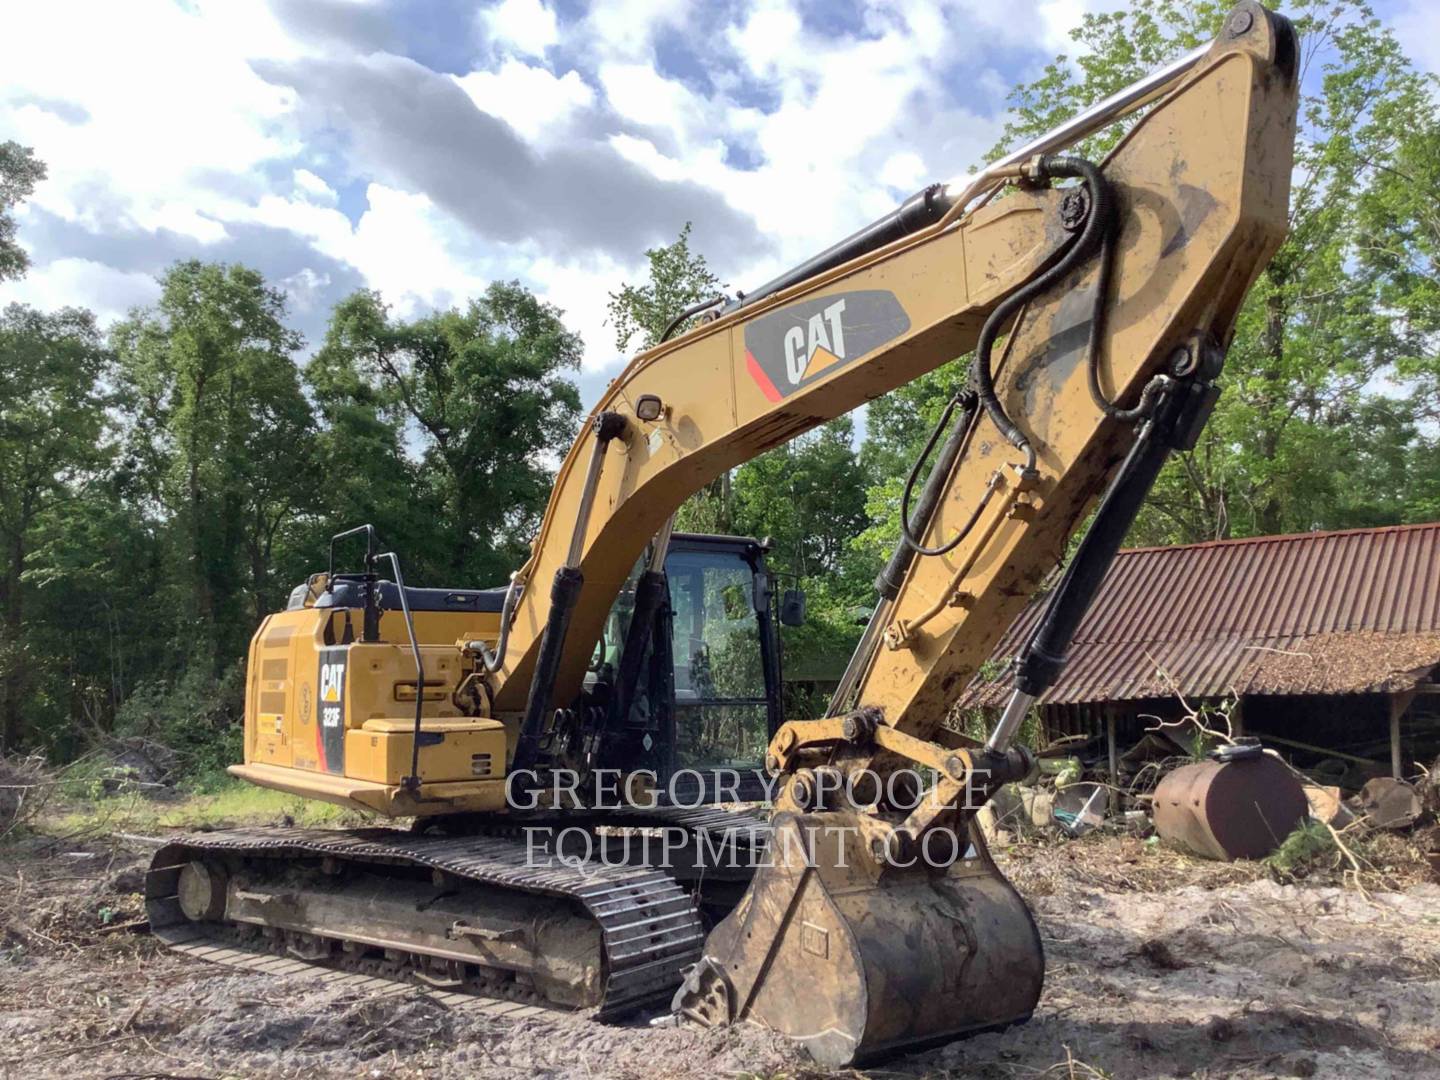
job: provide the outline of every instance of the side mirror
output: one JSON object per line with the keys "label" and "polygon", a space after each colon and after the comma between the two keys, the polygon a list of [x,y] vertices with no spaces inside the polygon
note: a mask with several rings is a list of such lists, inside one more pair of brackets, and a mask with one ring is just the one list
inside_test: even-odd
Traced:
{"label": "side mirror", "polygon": [[806,617],[806,597],[804,591],[797,589],[786,589],[783,594],[779,614],[779,620],[784,626],[795,627],[803,625]]}

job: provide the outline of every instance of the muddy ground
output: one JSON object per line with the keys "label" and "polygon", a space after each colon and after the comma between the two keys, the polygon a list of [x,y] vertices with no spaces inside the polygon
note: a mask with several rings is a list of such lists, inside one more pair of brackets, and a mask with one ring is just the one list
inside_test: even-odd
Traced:
{"label": "muddy ground", "polygon": [[[1035,908],[1050,968],[1044,998],[1030,1024],[887,1062],[874,1076],[1097,1077],[1440,1076],[1440,886],[1411,876],[1366,894],[1334,884],[1277,884],[1256,868],[1200,863],[1127,837],[1098,837],[1012,851],[1005,864]],[[123,929],[140,916],[140,871],[147,853],[121,842],[58,845],[33,840],[0,849],[0,1077],[499,1077],[809,1076],[817,1073],[780,1040],[755,1029],[714,1032],[686,1028],[606,1027],[576,1016],[511,1023],[446,1009],[419,993],[377,997],[318,985],[308,979],[243,973],[168,954],[150,938]]]}

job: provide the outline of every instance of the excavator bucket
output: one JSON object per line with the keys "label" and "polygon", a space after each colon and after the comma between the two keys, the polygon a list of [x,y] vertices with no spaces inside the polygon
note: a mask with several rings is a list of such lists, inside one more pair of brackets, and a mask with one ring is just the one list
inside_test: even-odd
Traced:
{"label": "excavator bucket", "polygon": [[[738,907],[709,936],[704,955],[675,996],[674,1010],[707,1026],[747,1022],[777,1030],[802,1044],[820,1065],[844,1066],[1028,1019],[1040,996],[1044,967],[1040,938],[1027,907],[991,861],[977,830],[972,827],[965,852],[946,867],[918,851],[911,857],[877,860],[865,846],[857,819],[844,813],[784,814],[776,815],[769,857]],[[950,855],[959,844],[935,844],[935,855]]]}

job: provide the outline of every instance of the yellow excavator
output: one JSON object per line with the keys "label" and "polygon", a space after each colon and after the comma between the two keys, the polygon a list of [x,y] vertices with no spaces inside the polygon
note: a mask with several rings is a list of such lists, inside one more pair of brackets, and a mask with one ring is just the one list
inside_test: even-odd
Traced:
{"label": "yellow excavator", "polygon": [[[824,1064],[844,1065],[1028,1019],[1040,997],[1044,956],[1030,912],[991,860],[973,819],[990,794],[1033,766],[1014,739],[1023,715],[1063,665],[1067,643],[1167,454],[1192,446],[1209,413],[1242,299],[1285,235],[1297,107],[1297,39],[1287,20],[1243,0],[1215,39],[969,179],[926,188],[887,216],[749,295],[691,308],[608,387],[561,466],[531,557],[503,589],[408,588],[400,561],[367,527],[332,541],[329,562],[258,628],[249,653],[244,762],[231,771],[249,782],[414,823],[343,831],[272,827],[185,836],[159,850],[146,880],[150,925],[178,949],[276,971],[321,964],[336,978],[408,980],[515,1015],[574,1007],[608,1018],[662,1005],[703,1025],[760,1023],[793,1037]],[[671,532],[681,502],[727,470],[973,350],[974,359],[905,485],[901,540],[877,581],[878,605],[824,717],[784,720],[776,624],[802,618],[803,596],[777,590],[760,541]],[[1015,669],[1013,696],[983,745],[946,727],[950,704],[1089,520]],[[1125,132],[1098,164],[1066,151],[1115,124]],[[727,807],[768,797],[765,817]]]}

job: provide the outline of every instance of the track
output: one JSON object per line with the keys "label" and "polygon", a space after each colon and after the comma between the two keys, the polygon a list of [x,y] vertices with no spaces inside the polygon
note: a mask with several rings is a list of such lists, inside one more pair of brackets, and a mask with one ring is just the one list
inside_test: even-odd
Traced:
{"label": "track", "polygon": [[[644,865],[613,865],[597,860],[545,865],[514,825],[502,825],[495,834],[456,836],[422,835],[386,828],[347,831],[283,828],[256,828],[187,836],[164,846],[155,855],[146,880],[146,905],[153,933],[179,951],[215,962],[283,975],[311,971],[328,980],[346,980],[364,988],[422,983],[448,1003],[517,1015],[560,1007],[593,1008],[598,1019],[612,1019],[668,1000],[686,970],[698,959],[706,932],[693,898],[669,873]],[[468,888],[508,904],[560,903],[581,931],[597,930],[598,946],[573,958],[587,989],[584,1000],[555,1000],[525,966],[503,955],[507,943],[524,936],[540,964],[548,960],[534,930],[488,930],[458,919],[441,936],[412,934],[407,922],[439,915],[408,915],[399,900],[390,903],[399,914],[387,928],[356,930],[354,922],[304,922],[302,916],[270,918],[270,913],[301,911],[322,892],[296,877],[302,870],[319,879],[320,869],[337,882],[363,875],[376,895],[449,897]],[[681,827],[694,847],[748,859],[769,830],[756,816],[707,808],[613,812],[579,821],[575,815],[552,823],[609,833]],[[182,871],[199,861],[220,869],[223,914],[194,920],[182,910]],[[481,902],[473,910],[478,925],[495,905]],[[408,909],[422,912],[432,901],[426,897]]]}

